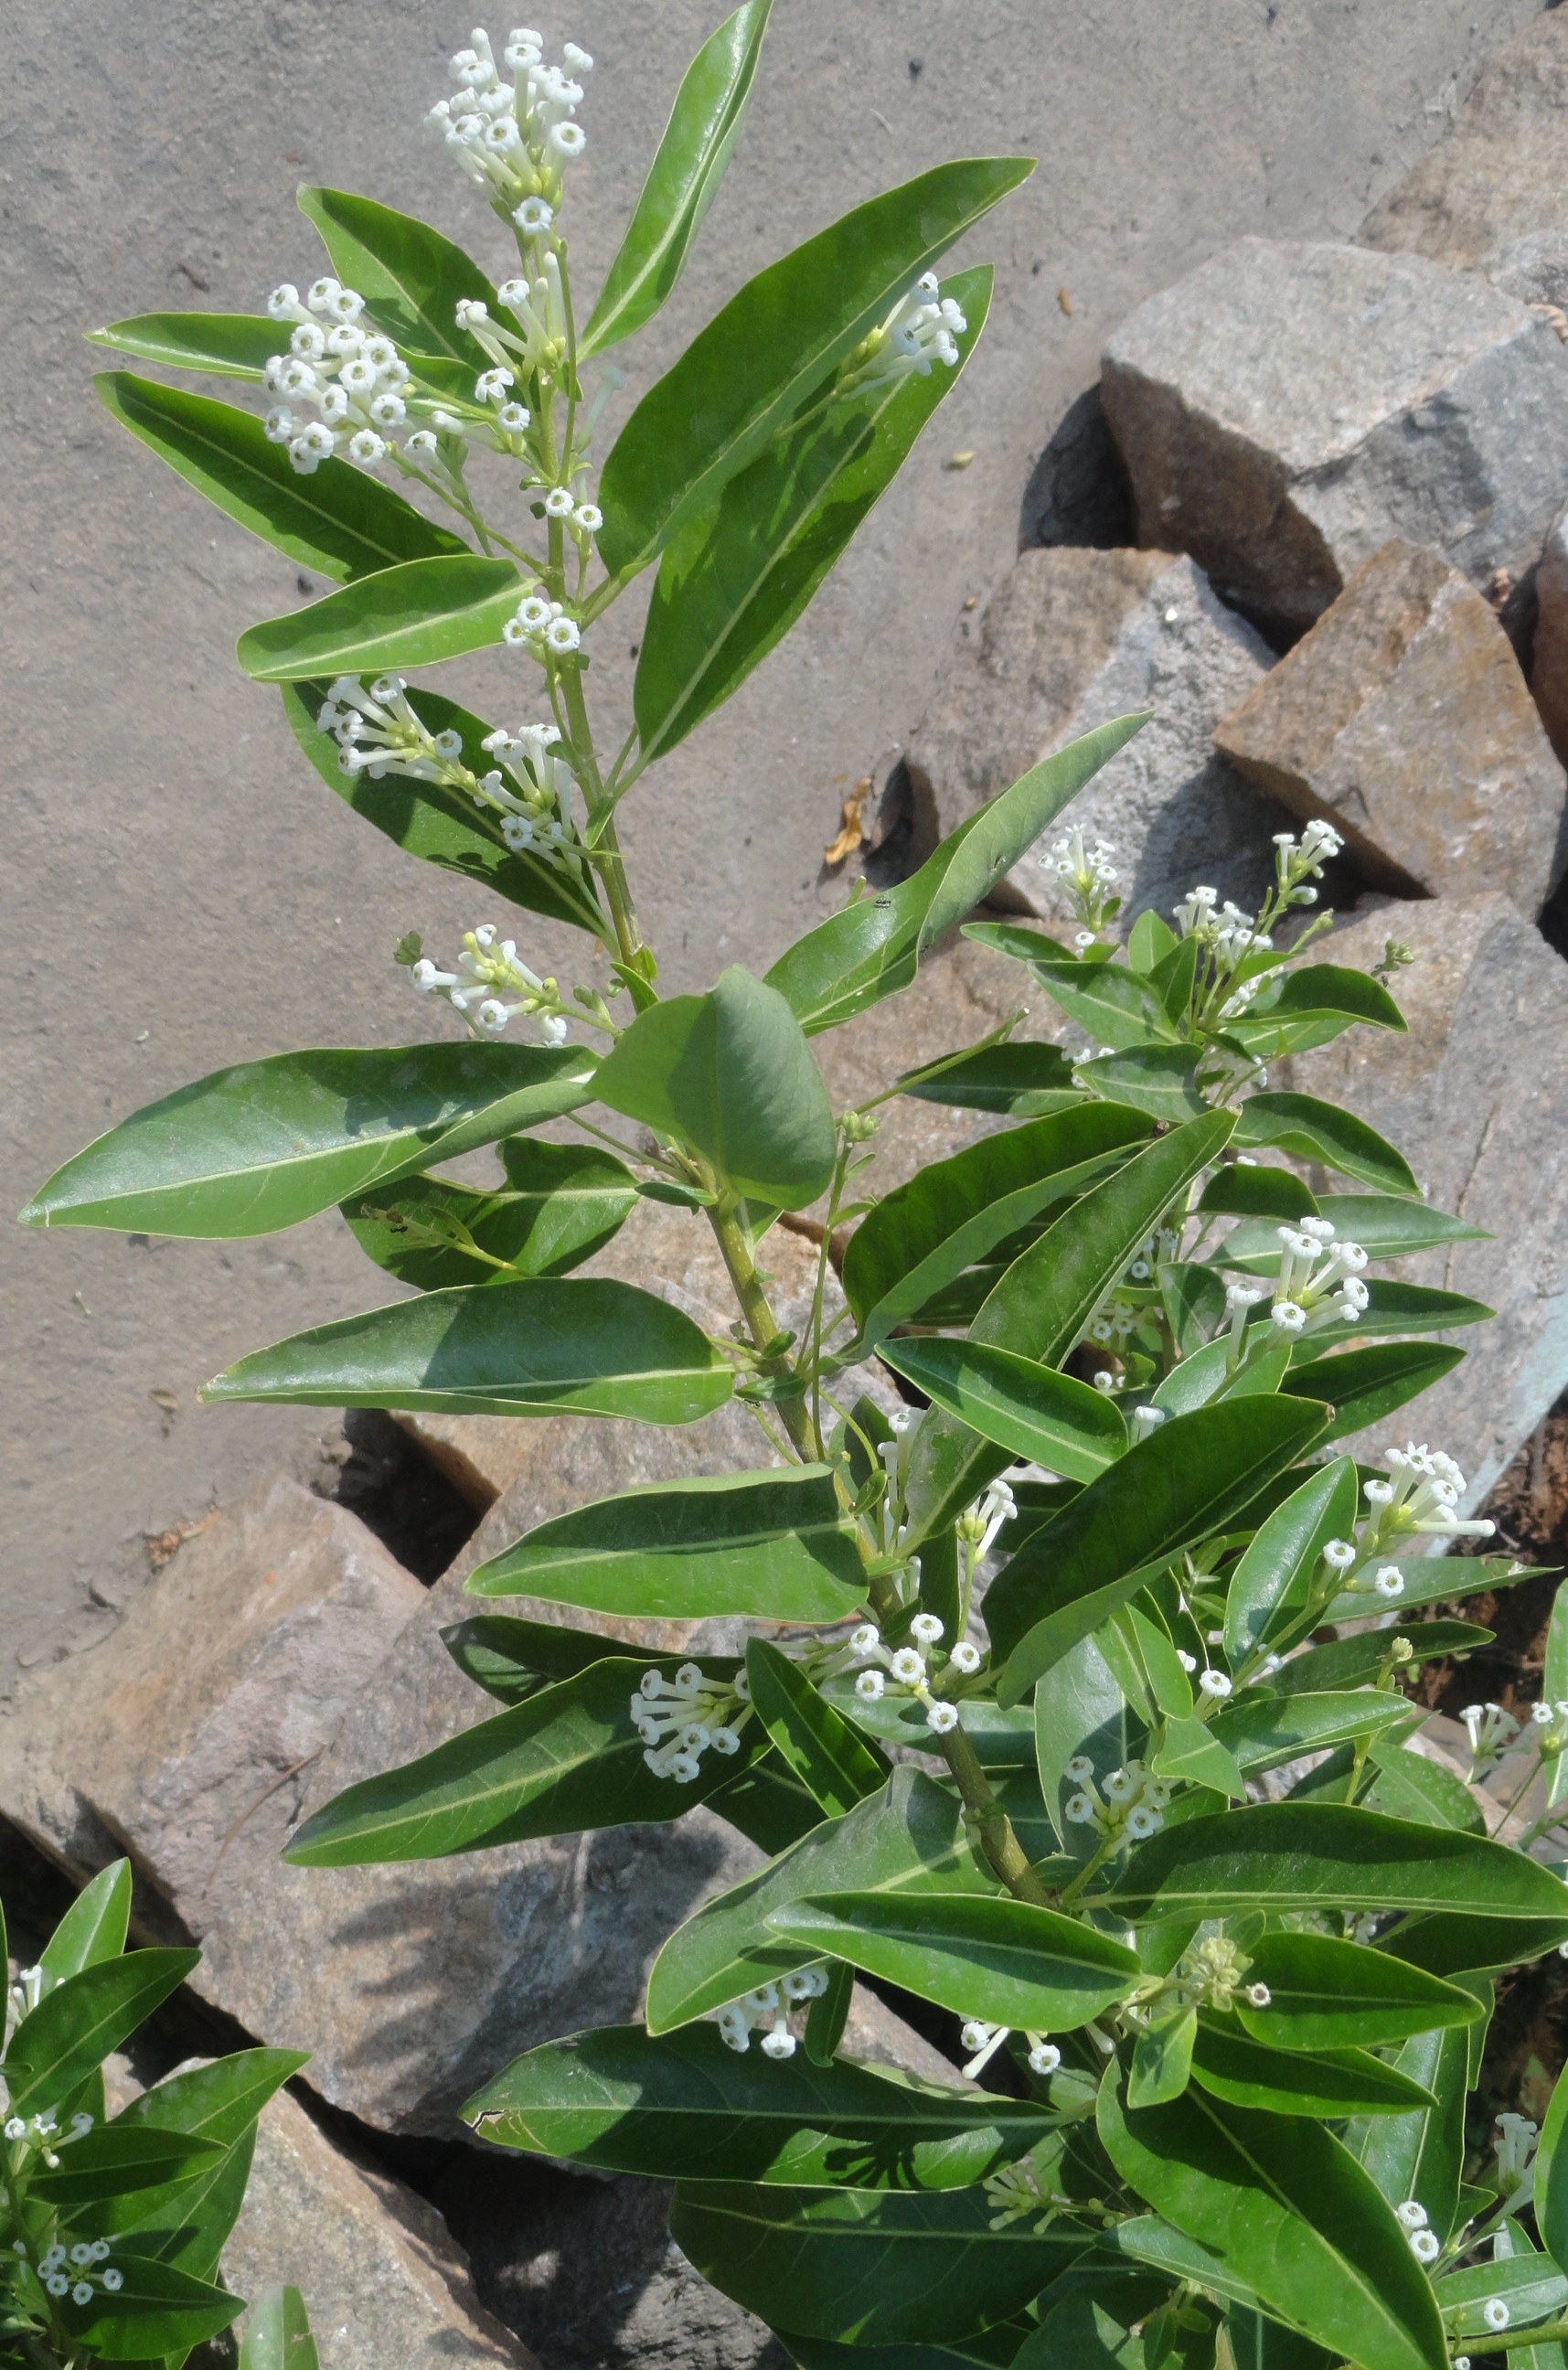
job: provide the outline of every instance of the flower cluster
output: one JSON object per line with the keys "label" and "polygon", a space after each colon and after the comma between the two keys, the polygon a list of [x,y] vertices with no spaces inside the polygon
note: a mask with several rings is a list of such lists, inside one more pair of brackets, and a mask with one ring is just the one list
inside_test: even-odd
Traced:
{"label": "flower cluster", "polygon": [[[409,372],[392,339],[362,326],[364,298],[329,275],[314,282],[303,302],[293,283],[281,283],[267,299],[267,313],[275,322],[294,324],[287,352],[272,356],[265,365],[261,383],[274,402],[265,420],[268,441],[286,447],[293,468],[299,474],[313,474],[323,460],[336,455],[369,467],[397,450],[395,433],[408,420]],[[294,407],[314,406],[316,418],[303,417]]]}
{"label": "flower cluster", "polygon": [[1080,1754],[1066,1763],[1065,1774],[1078,1789],[1068,1797],[1063,1811],[1067,1824],[1091,1825],[1101,1839],[1101,1846],[1113,1851],[1158,1834],[1163,1825],[1163,1812],[1171,1796],[1168,1783],[1153,1776],[1136,1758],[1110,1772],[1097,1787],[1092,1760]]}
{"label": "flower cluster", "polygon": [[495,926],[485,925],[465,936],[456,971],[442,971],[431,959],[421,956],[410,965],[410,979],[417,993],[442,995],[478,1033],[493,1038],[501,1035],[512,1018],[520,1014],[534,1017],[544,1043],[559,1047],[567,1037],[567,1019],[554,978],[540,978],[519,958],[513,939],[497,942]]}
{"label": "flower cluster", "polygon": [[1497,2117],[1498,2134],[1492,2142],[1497,2159],[1499,2188],[1504,2197],[1514,2196],[1529,2178],[1539,2137],[1539,2127],[1534,2121],[1514,2112],[1503,2112]]}
{"label": "flower cluster", "polygon": [[[1274,1230],[1282,1247],[1279,1270],[1273,1287],[1270,1340],[1293,1340],[1316,1334],[1333,1323],[1352,1323],[1365,1313],[1369,1302],[1369,1289],[1359,1279],[1369,1259],[1364,1248],[1350,1239],[1337,1240],[1334,1225],[1325,1219],[1309,1217]],[[1228,1288],[1226,1304],[1229,1323],[1228,1363],[1233,1371],[1244,1356],[1250,1314],[1266,1296],[1262,1290],[1234,1283]]]}
{"label": "flower cluster", "polygon": [[1543,1758],[1556,1759],[1568,1748],[1568,1702],[1551,1702],[1542,1700],[1531,1706],[1531,1720],[1536,1731],[1538,1750]]}
{"label": "flower cluster", "polygon": [[934,361],[951,370],[961,359],[956,339],[967,328],[966,316],[954,300],[941,297],[937,275],[928,272],[847,359],[834,391],[840,397],[855,396],[895,383],[913,374],[928,376]]}
{"label": "flower cluster", "polygon": [[[855,1693],[869,1703],[882,1699],[891,1679],[894,1694],[906,1694],[925,1706],[927,1726],[935,1735],[948,1734],[960,1724],[956,1704],[937,1698],[931,1694],[927,1654],[940,1643],[945,1625],[933,1613],[916,1613],[908,1628],[915,1643],[889,1650],[874,1623],[865,1622],[851,1634],[847,1646],[851,1660],[863,1665],[855,1682]],[[966,1640],[958,1641],[945,1658],[945,1664],[962,1676],[972,1676],[981,1665],[979,1650]]]}
{"label": "flower cluster", "polygon": [[104,2292],[116,2295],[123,2285],[123,2273],[108,2261],[111,2251],[109,2240],[100,2238],[91,2241],[78,2241],[69,2246],[58,2241],[46,2248],[33,2265],[28,2265],[26,2244],[20,2240],[13,2241],[13,2251],[36,2275],[46,2295],[57,2300],[68,2299],[79,2308],[96,2301],[95,2279],[101,2282]]}
{"label": "flower cluster", "polygon": [[[1158,1282],[1158,1263],[1179,1256],[1180,1228],[1159,1227],[1142,1242],[1087,1329],[1086,1340],[1121,1357],[1141,1328],[1145,1330],[1145,1346],[1152,1352],[1159,1347],[1160,1297]],[[1094,1386],[1107,1392],[1116,1386],[1116,1376],[1107,1368],[1094,1374]],[[1086,1051],[1078,1056],[1078,1064],[1095,1058]]]}
{"label": "flower cluster", "polygon": [[710,1681],[695,1662],[681,1664],[671,1680],[653,1668],[643,1673],[630,1702],[630,1720],[646,1745],[643,1760],[653,1775],[688,1784],[698,1777],[702,1754],[710,1750],[727,1758],[740,1750],[740,1731],[750,1716],[749,1685],[744,1670],[737,1670],[731,1682]]}
{"label": "flower cluster", "polygon": [[1003,1524],[1016,1517],[1017,1506],[1012,1490],[1004,1479],[993,1480],[978,1501],[970,1505],[956,1522],[956,1535],[972,1566],[981,1564],[990,1552]]}
{"label": "flower cluster", "polygon": [[86,2135],[93,2128],[94,2118],[86,2112],[74,2115],[70,2134],[61,2134],[52,2116],[34,2114],[30,2119],[10,2114],[3,2125],[3,2136],[10,2151],[8,2164],[13,2179],[20,2176],[36,2155],[49,2170],[58,2169],[57,2149]]}
{"label": "flower cluster", "polygon": [[573,119],[585,93],[580,77],[593,70],[593,57],[571,41],[563,45],[564,70],[543,63],[543,36],[527,29],[513,29],[501,61],[515,77],[510,85],[502,79],[488,33],[476,28],[469,47],[454,54],[448,68],[458,95],[436,102],[426,118],[426,127],[485,193],[497,212],[511,220],[525,240],[538,240],[549,234],[561,201],[565,168],[584,152],[587,135]]}
{"label": "flower cluster", "polygon": [[[1058,2213],[1074,2205],[1074,2200],[1063,2192],[1042,2186],[1041,2170],[1031,2153],[986,2178],[982,2185],[989,2203],[997,2209],[989,2219],[988,2227],[996,2233],[1028,2216],[1036,2215],[1032,2236],[1045,2232]],[[970,2031],[988,2028],[965,2026],[965,2043]],[[998,2034],[1005,2034],[1006,2028],[998,2028]]]}
{"label": "flower cluster", "polygon": [[1074,938],[1078,952],[1086,950],[1120,911],[1123,900],[1113,890],[1119,877],[1111,861],[1115,852],[1113,845],[1101,839],[1087,850],[1080,830],[1075,826],[1037,859],[1043,868],[1058,878],[1067,906],[1079,926]]}
{"label": "flower cluster", "polygon": [[[1013,2028],[972,2018],[963,2023],[960,2039],[964,2050],[974,2053],[962,2069],[966,2079],[975,2080],[1009,2035]],[[1043,2032],[1027,2029],[1023,2034],[1028,2047],[1028,2063],[1031,2070],[1043,2078],[1048,2077],[1061,2066],[1061,2052]]]}
{"label": "flower cluster", "polygon": [[579,649],[582,638],[580,626],[559,601],[551,601],[536,589],[525,594],[513,616],[502,626],[502,639],[509,647],[525,648],[543,663],[570,655]]}
{"label": "flower cluster", "polygon": [[1460,1715],[1471,1748],[1471,1781],[1496,1767],[1506,1749],[1519,1734],[1519,1722],[1496,1702],[1466,1706]]}
{"label": "flower cluster", "polygon": [[1202,884],[1193,888],[1172,911],[1180,938],[1196,938],[1220,972],[1229,972],[1250,954],[1272,950],[1273,939],[1258,934],[1255,918],[1229,901],[1219,906],[1217,889]]}
{"label": "flower cluster", "polygon": [[1219,1935],[1205,1937],[1185,1953],[1177,1967],[1177,1982],[1181,1992],[1196,2004],[1228,2013],[1234,2007],[1238,1995],[1254,2008],[1269,2007],[1272,1994],[1262,1982],[1244,1983],[1251,1962],[1234,1941]]}
{"label": "flower cluster", "polygon": [[760,2045],[764,2054],[778,2061],[793,2055],[797,2042],[787,2022],[790,2009],[823,1995],[827,1987],[827,1973],[820,1965],[788,1973],[778,1984],[766,1983],[719,2009],[716,2020],[722,2040],[739,2054],[748,2052],[752,2031],[766,2022]]}
{"label": "flower cluster", "polygon": [[1390,1449],[1386,1455],[1390,1479],[1366,1483],[1364,1495],[1377,1513],[1362,1538],[1360,1560],[1425,1532],[1448,1537],[1491,1537],[1495,1525],[1489,1520],[1461,1521],[1455,1511],[1465,1490],[1465,1477],[1454,1460],[1444,1453],[1410,1443],[1403,1451]]}
{"label": "flower cluster", "polygon": [[1291,834],[1275,834],[1276,896],[1282,905],[1310,905],[1317,902],[1318,889],[1310,884],[1320,879],[1323,863],[1340,855],[1344,844],[1342,834],[1324,820],[1315,818],[1308,823],[1298,839]]}

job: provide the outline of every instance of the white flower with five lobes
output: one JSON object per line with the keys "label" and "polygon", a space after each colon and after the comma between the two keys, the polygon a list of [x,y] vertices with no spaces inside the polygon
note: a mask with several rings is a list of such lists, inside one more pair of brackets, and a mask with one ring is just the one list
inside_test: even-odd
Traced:
{"label": "white flower with five lobes", "polygon": [[951,1666],[963,1675],[971,1675],[980,1668],[982,1660],[981,1651],[972,1643],[964,1639],[954,1646],[950,1656]]}
{"label": "white flower with five lobes", "polygon": [[1223,1700],[1232,1693],[1232,1682],[1228,1675],[1212,1668],[1205,1668],[1200,1675],[1199,1684],[1201,1691],[1207,1697],[1216,1700]]}
{"label": "white flower with five lobes", "polygon": [[940,1619],[929,1613],[923,1612],[916,1615],[910,1624],[911,1636],[921,1645],[931,1646],[940,1641],[943,1634],[944,1626]]}
{"label": "white flower with five lobes", "polygon": [[869,1667],[859,1673],[855,1682],[855,1692],[864,1700],[876,1701],[883,1696],[885,1685],[882,1671]]}

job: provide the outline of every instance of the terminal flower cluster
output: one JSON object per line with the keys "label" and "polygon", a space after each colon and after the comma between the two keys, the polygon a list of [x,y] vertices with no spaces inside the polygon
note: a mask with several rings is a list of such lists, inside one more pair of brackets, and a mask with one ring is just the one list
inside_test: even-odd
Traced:
{"label": "terminal flower cluster", "polygon": [[738,2054],[747,2054],[753,2031],[765,2026],[759,2044],[765,2055],[778,2061],[792,2056],[798,2043],[787,2022],[791,2009],[822,1996],[827,1989],[827,1974],[820,1965],[790,1973],[778,1983],[764,1984],[719,2009],[716,2020],[722,2040]]}
{"label": "terminal flower cluster", "polygon": [[1064,1804],[1064,1817],[1070,1825],[1090,1825],[1101,1839],[1101,1848],[1113,1852],[1159,1833],[1164,1824],[1163,1813],[1170,1799],[1170,1788],[1135,1758],[1111,1772],[1097,1785],[1092,1760],[1084,1754],[1068,1760],[1065,1774],[1077,1789]]}
{"label": "terminal flower cluster", "polygon": [[941,297],[936,273],[927,273],[847,358],[834,390],[837,397],[847,397],[870,392],[912,375],[928,376],[934,362],[953,369],[961,359],[956,339],[967,328],[967,319],[954,299]]}
{"label": "terminal flower cluster", "polygon": [[643,1673],[630,1702],[631,1722],[647,1747],[642,1758],[653,1775],[689,1784],[699,1776],[702,1754],[711,1751],[726,1758],[739,1752],[742,1730],[751,1714],[749,1684],[744,1670],[738,1670],[729,1682],[709,1680],[698,1663],[681,1664],[672,1680],[654,1668]]}
{"label": "terminal flower cluster", "polygon": [[1087,848],[1080,830],[1074,826],[1036,860],[1060,881],[1062,894],[1078,926],[1074,943],[1080,953],[1087,949],[1121,910],[1122,900],[1114,886],[1120,876],[1111,862],[1115,853],[1114,846],[1101,838]]}
{"label": "terminal flower cluster", "polygon": [[[364,298],[329,274],[312,283],[303,302],[294,283],[282,282],[267,299],[267,315],[279,324],[294,324],[287,351],[271,357],[262,373],[263,389],[275,399],[264,423],[268,441],[286,447],[292,466],[299,475],[314,474],[323,460],[336,456],[369,467],[398,451],[396,433],[409,419],[410,372],[392,339],[363,326]],[[296,407],[310,406],[317,416],[309,418]],[[421,440],[410,437],[410,450]]]}
{"label": "terminal flower cluster", "polygon": [[444,971],[421,954],[409,967],[415,992],[440,995],[468,1021],[475,1033],[497,1038],[518,1014],[535,1018],[543,1042],[555,1047],[566,1041],[567,1019],[554,978],[539,978],[517,955],[514,940],[498,940],[493,924],[466,934],[455,971]]}
{"label": "terminal flower cluster", "polygon": [[96,2280],[107,2295],[117,2295],[123,2286],[123,2272],[108,2260],[111,2251],[109,2240],[103,2238],[69,2245],[57,2240],[40,2252],[34,2262],[29,2260],[25,2241],[13,2241],[13,2251],[23,2272],[30,2272],[47,2296],[57,2301],[70,2300],[78,2309],[94,2302],[97,2296]]}
{"label": "terminal flower cluster", "polygon": [[[1369,1290],[1359,1279],[1369,1260],[1365,1248],[1351,1239],[1337,1240],[1334,1225],[1325,1219],[1309,1217],[1274,1230],[1282,1248],[1279,1270],[1273,1287],[1269,1334],[1254,1337],[1254,1346],[1284,1338],[1292,1340],[1315,1334],[1336,1323],[1354,1323],[1369,1306]],[[1228,1365],[1234,1371],[1249,1350],[1247,1332],[1251,1313],[1267,1296],[1262,1289],[1233,1283],[1227,1290],[1226,1304],[1229,1325]]]}
{"label": "terminal flower cluster", "polygon": [[[858,1628],[849,1638],[847,1650],[851,1661],[862,1665],[855,1683],[855,1693],[865,1702],[880,1701],[889,1691],[890,1680],[894,1695],[906,1695],[925,1707],[927,1726],[935,1735],[948,1734],[960,1724],[957,1705],[932,1695],[928,1658],[944,1636],[944,1623],[935,1615],[924,1611],[915,1614],[908,1629],[914,1642],[890,1650],[874,1623],[868,1621]],[[978,1671],[982,1659],[977,1649],[966,1640],[959,1640],[944,1658],[945,1665],[965,1678]]]}
{"label": "terminal flower cluster", "polygon": [[[966,2078],[975,2080],[1008,2038],[1013,2028],[973,2018],[963,2024],[960,2042],[966,2051],[974,2053],[962,2069]],[[1048,2078],[1061,2065],[1061,2050],[1042,2032],[1032,2030],[1024,2030],[1030,2070],[1042,2078]]]}
{"label": "terminal flower cluster", "polygon": [[1519,1734],[1519,1723],[1505,1708],[1494,1702],[1467,1705],[1459,1714],[1469,1738],[1472,1765],[1470,1774],[1472,1780],[1496,1767],[1507,1748]]}
{"label": "terminal flower cluster", "polygon": [[545,63],[543,35],[525,28],[513,30],[501,60],[514,80],[504,81],[488,33],[476,28],[467,47],[451,57],[448,70],[457,94],[436,102],[425,119],[427,128],[487,197],[496,212],[513,223],[525,241],[540,241],[550,234],[561,202],[566,168],[584,152],[587,136],[574,118],[585,94],[581,78],[593,70],[593,56],[571,41],[563,44],[561,67]]}

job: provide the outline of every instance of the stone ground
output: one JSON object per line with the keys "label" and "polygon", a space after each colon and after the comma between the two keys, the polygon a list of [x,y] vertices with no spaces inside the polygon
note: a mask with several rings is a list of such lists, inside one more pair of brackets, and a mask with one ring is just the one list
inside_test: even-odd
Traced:
{"label": "stone ground", "polygon": [[[274,701],[232,665],[236,631],[301,596],[285,562],[216,517],[102,417],[78,331],[118,316],[167,306],[252,309],[275,281],[314,271],[312,242],[291,205],[296,180],[332,180],[423,213],[489,257],[494,225],[417,128],[468,18],[409,0],[77,0],[70,9],[17,0],[1,23],[4,492],[10,599],[0,625],[7,721],[5,1178],[10,1206],[101,1126],[213,1066],[300,1044],[390,1041],[421,1033],[386,960],[410,924],[443,942],[478,917],[455,882],[411,866],[326,799],[294,751]],[[844,790],[917,720],[969,595],[983,601],[1012,561],[1031,469],[1128,309],[1239,234],[1340,237],[1440,134],[1486,53],[1536,14],[1535,0],[1125,0],[1116,10],[1043,0],[887,0],[849,12],[831,0],[790,0],[779,9],[742,148],[675,300],[637,351],[635,395],[738,282],[861,196],[956,152],[1027,151],[1043,158],[1033,181],[974,244],[999,265],[990,330],[960,391],[801,632],[641,797],[627,833],[670,983],[698,985],[728,953],[759,968],[844,893],[819,862]],[[88,1592],[111,1602],[146,1571],[143,1537],[195,1518],[309,1443],[310,1421],[284,1409],[197,1410],[194,1386],[238,1352],[363,1304],[375,1283],[332,1218],[278,1240],[224,1247],[0,1233],[10,1354],[0,1538],[2,1634],[28,1662],[102,1633]],[[582,277],[592,283],[635,191],[683,64],[719,10],[686,0],[584,0],[546,34],[578,38],[597,58],[571,231]],[[626,699],[636,601],[597,647],[608,706]],[[497,659],[468,673],[477,705],[517,721],[514,680]]]}

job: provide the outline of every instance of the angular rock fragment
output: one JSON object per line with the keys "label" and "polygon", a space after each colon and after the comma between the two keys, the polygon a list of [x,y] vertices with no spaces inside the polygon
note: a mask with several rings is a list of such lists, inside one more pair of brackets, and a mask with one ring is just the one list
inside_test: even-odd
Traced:
{"label": "angular rock fragment", "polygon": [[1531,690],[1545,731],[1561,762],[1568,765],[1568,508],[1567,504],[1552,522],[1536,574],[1538,616],[1534,642]]}
{"label": "angular rock fragment", "polygon": [[1245,238],[1139,305],[1108,343],[1101,366],[1105,409],[1133,479],[1140,541],[1189,550],[1225,596],[1291,634],[1306,629],[1339,593],[1349,575],[1393,535],[1435,546],[1484,592],[1529,569],[1568,480],[1568,351],[1549,322],[1480,277],[1412,255]]}
{"label": "angular rock fragment", "polygon": [[[1246,623],[1223,607],[1192,561],[1163,552],[1057,548],[1025,551],[988,605],[975,636],[959,643],[935,700],[906,754],[911,781],[933,843],[1055,749],[1114,717],[1147,707],[1154,711],[1145,728],[1075,799],[1062,821],[1114,845],[1124,902],[1121,933],[1148,906],[1164,915],[1198,880],[1217,880],[1228,896],[1254,906],[1274,874],[1270,834],[1291,820],[1262,806],[1210,742],[1218,719],[1256,685],[1274,655]],[[1051,912],[1053,882],[1035,859],[1060,834],[1055,826],[1006,880],[1007,903],[1027,912]]]}
{"label": "angular rock fragment", "polygon": [[1563,836],[1564,776],[1550,747],[1507,639],[1488,604],[1436,551],[1393,538],[1362,566],[1311,630],[1216,729],[1214,742],[1239,768],[1302,818],[1324,817],[1344,835],[1370,880],[1405,897],[1503,890],[1533,919],[1568,863]]}

